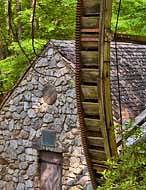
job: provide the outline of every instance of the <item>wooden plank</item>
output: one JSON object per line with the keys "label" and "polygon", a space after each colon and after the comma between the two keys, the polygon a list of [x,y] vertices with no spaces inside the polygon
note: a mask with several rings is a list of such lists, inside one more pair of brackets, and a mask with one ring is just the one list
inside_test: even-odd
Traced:
{"label": "wooden plank", "polygon": [[89,100],[87,99],[93,100],[97,100],[98,98],[98,91],[97,86],[91,86],[85,85],[81,85],[82,99],[85,100]]}
{"label": "wooden plank", "polygon": [[89,149],[89,153],[91,157],[91,159],[93,159],[101,161],[104,161],[108,158],[106,158],[106,153],[103,151],[93,149]]}
{"label": "wooden plank", "polygon": [[88,83],[92,83],[97,84],[98,78],[99,80],[99,70],[97,69],[87,69],[83,68],[85,69],[81,69],[81,81],[85,83],[88,82]]}
{"label": "wooden plank", "polygon": [[41,168],[40,185],[40,190],[49,190],[53,189],[59,190],[63,189],[60,187],[62,186],[61,182],[62,174],[62,164],[63,160],[62,159],[62,155],[60,154],[49,152],[44,152],[46,151],[40,153],[42,154],[40,156],[41,160]]}
{"label": "wooden plank", "polygon": [[98,35],[94,34],[96,35],[82,34],[81,35],[81,42],[99,42],[99,40]]}
{"label": "wooden plank", "polygon": [[[112,121],[111,98],[110,100],[111,94],[110,96],[109,80],[110,82],[109,73],[109,61],[110,55],[109,56],[110,50],[109,43],[105,42],[110,40],[107,30],[110,28],[111,13],[112,9],[111,10],[112,1],[110,0],[105,0],[105,2],[103,5],[102,12],[103,10],[103,16],[102,21],[100,24],[101,34],[100,48],[99,46],[100,52],[100,56],[99,54],[100,59],[100,63],[101,73],[102,74],[101,78],[104,79],[101,81],[103,82],[99,84],[101,89],[101,108],[100,108],[102,115],[101,114],[101,119],[103,119],[107,122],[103,123],[102,130],[102,134],[105,140],[105,144],[104,149],[105,147],[106,156],[109,158],[114,155],[116,155],[116,144],[114,141],[114,135],[112,125],[113,125]],[[108,61],[108,62],[104,62],[104,61]]]}
{"label": "wooden plank", "polygon": [[104,147],[104,139],[101,137],[87,137],[87,138],[89,145],[97,146],[100,147]]}
{"label": "wooden plank", "polygon": [[81,32],[84,33],[98,33],[99,31],[99,29],[90,29],[86,28],[88,29],[81,29]]}
{"label": "wooden plank", "polygon": [[84,112],[86,115],[95,116],[99,116],[99,105],[100,104],[96,103],[82,102],[83,107],[84,111]]}
{"label": "wooden plank", "polygon": [[[129,138],[131,134],[134,134],[132,132],[138,128],[140,124],[141,125],[144,124],[146,117],[146,109],[136,117],[134,122],[132,123],[131,127],[127,129],[127,140]],[[117,137],[117,146],[120,146],[122,143],[122,138],[121,135],[118,139]],[[124,128],[125,128],[124,124],[123,127]]]}
{"label": "wooden plank", "polygon": [[92,131],[87,129],[87,134],[86,132],[87,136],[89,136],[92,137],[90,136],[95,137],[102,137],[102,133],[101,130],[97,131]]}
{"label": "wooden plank", "polygon": [[93,119],[85,118],[85,124],[86,126],[89,131],[97,131],[97,132],[101,131],[101,121],[97,119]]}
{"label": "wooden plank", "polygon": [[85,15],[92,14],[100,13],[100,1],[98,0],[89,0],[91,1],[87,0],[83,0],[83,12]]}
{"label": "wooden plank", "polygon": [[92,164],[93,164],[106,165],[104,166],[108,167],[105,159],[105,161],[100,161],[96,159],[91,159]]}
{"label": "wooden plank", "polygon": [[[81,20],[81,28],[84,29],[99,29],[99,17],[82,17]],[[95,32],[99,32],[99,30],[97,31],[93,31]]]}
{"label": "wooden plank", "polygon": [[93,169],[96,170],[97,173],[101,173],[108,169],[105,165],[93,164]]}
{"label": "wooden plank", "polygon": [[[115,39],[119,42],[136,43],[141,45],[144,44],[146,45],[146,36],[141,36],[133,35],[121,34],[119,33],[115,36],[117,36],[117,39]],[[112,32],[113,34],[115,33],[113,32]]]}
{"label": "wooden plank", "polygon": [[98,66],[99,59],[98,56],[99,55],[97,51],[81,51],[81,63],[84,65],[93,65],[91,66],[95,65]]}
{"label": "wooden plank", "polygon": [[81,44],[81,48],[85,50],[89,50],[92,49],[90,50],[95,49],[93,50],[97,49],[98,51],[98,42],[94,41],[93,42],[91,41],[82,41]]}

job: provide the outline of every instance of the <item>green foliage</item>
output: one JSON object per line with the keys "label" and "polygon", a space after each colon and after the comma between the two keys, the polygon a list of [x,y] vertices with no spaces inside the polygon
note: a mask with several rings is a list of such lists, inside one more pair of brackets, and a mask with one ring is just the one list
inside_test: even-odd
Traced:
{"label": "green foliage", "polygon": [[[3,56],[4,58],[6,54],[7,56],[7,48],[9,40],[8,39],[8,35],[7,20],[7,15],[5,10],[6,6],[6,0],[0,0],[0,50],[4,56]],[[0,58],[1,60],[1,56]],[[1,49],[2,48],[4,49]]]}
{"label": "green foliage", "polygon": [[[132,145],[124,148],[118,157],[112,159],[107,161],[107,165],[109,166],[109,170],[104,172],[103,173],[103,182],[101,186],[96,189],[99,190],[145,190],[146,188],[146,150],[146,143],[142,144],[140,144],[136,143]],[[139,132],[136,130],[131,133],[131,136],[137,139],[141,136],[141,130],[139,130]],[[125,141],[127,138],[127,134],[129,133],[127,129],[132,126],[132,122],[131,122],[127,124],[126,129],[124,135]]]}
{"label": "green foliage", "polygon": [[[34,22],[35,38],[46,39],[72,39],[74,38],[75,30],[75,20],[76,4],[76,0],[46,0],[37,0],[36,9],[35,20]],[[15,13],[13,17],[16,25],[18,25],[18,22],[21,21],[21,25],[23,32],[21,35],[21,39],[24,38],[22,39],[30,38],[31,33],[31,29],[32,11],[33,13],[31,6],[28,6],[28,4],[24,3],[26,1],[23,1],[21,9],[21,10],[18,17]],[[13,1],[13,12],[15,12],[15,4]]]}
{"label": "green foliage", "polygon": [[[0,88],[3,92],[4,93],[8,91],[14,86],[16,82],[28,66],[28,61],[20,49],[17,42],[13,42],[9,47],[9,51],[11,52],[11,55],[5,59],[0,61],[0,69],[1,73],[0,80],[3,84],[4,85]],[[29,59],[33,59],[31,58],[34,57],[33,51],[31,43],[31,40],[24,40],[26,41],[22,41],[21,45],[29,56]],[[36,40],[35,47],[35,48],[37,52],[41,50],[45,41],[46,40]]]}
{"label": "green foliage", "polygon": [[26,10],[21,10],[19,14],[14,20],[14,21],[17,26],[19,20],[20,22],[21,20],[21,28],[23,31],[23,33],[21,33],[21,39],[24,39],[31,38],[31,29],[30,31],[31,27],[30,18],[32,14],[32,9],[24,9]]}
{"label": "green foliage", "polygon": [[146,155],[145,151],[146,147],[146,143],[141,145],[140,144],[131,146],[131,147],[124,149],[122,154],[116,159],[112,160],[108,162],[110,169],[104,173],[105,184],[104,182],[101,187],[98,188],[98,190],[123,190],[127,189],[128,190],[145,190],[146,188],[146,171],[145,173],[146,167]]}
{"label": "green foliage", "polygon": [[37,5],[37,9],[36,20],[37,20],[39,16],[39,30],[43,31],[42,32],[37,34],[40,38],[44,37],[48,39],[72,39],[74,38],[75,30],[75,15],[76,9],[75,11],[76,5],[76,0],[61,0],[63,1],[57,0],[47,0],[49,1],[44,0],[40,0],[38,4]]}
{"label": "green foliage", "polygon": [[[35,39],[43,40],[44,44],[48,39],[74,39],[75,35],[75,30],[76,4],[77,0],[37,0],[36,11],[34,23],[34,29]],[[0,78],[1,83],[0,91],[3,90],[3,85],[5,91],[10,90],[13,85],[25,69],[27,64],[27,60],[22,53],[16,41],[16,36],[13,36],[10,28],[8,16],[8,9],[7,0],[0,0],[0,48],[3,48],[2,53],[5,52],[2,57],[6,57],[6,59],[0,62],[0,72],[2,72],[2,76]],[[122,5],[120,14],[118,32],[129,34],[146,35],[146,27],[145,23],[146,17],[146,0],[122,0]],[[30,58],[33,57],[32,46],[30,41],[31,37],[32,23],[33,1],[23,0],[19,1],[17,0],[20,4],[20,10],[16,10],[16,4],[16,0],[12,0],[12,7],[11,5],[12,13],[11,17],[13,29],[15,33],[20,33],[19,37],[26,51]],[[117,16],[117,12],[119,0],[113,0],[113,7],[112,28],[114,31]],[[35,46],[40,46],[37,44],[37,40],[35,40]],[[20,27],[20,31],[17,29]],[[16,71],[19,70],[19,72]]]}
{"label": "green foliage", "polygon": [[[42,48],[43,44],[45,44],[48,39],[73,39],[75,32],[75,16],[76,0],[47,0],[49,1],[43,0],[38,0],[37,3],[34,24],[35,42],[35,46],[36,52]],[[18,44],[15,36],[13,36],[12,32],[10,33],[7,32],[11,27],[7,21],[8,10],[6,0],[0,0],[0,44],[6,44],[9,53],[6,59],[0,61],[0,74],[1,72],[0,81],[0,92],[4,93],[9,91],[15,84],[18,79],[22,74],[25,70],[28,65],[28,60],[22,52]],[[20,10],[16,10],[16,1],[12,0],[12,5],[11,7],[12,11],[12,15],[11,15],[13,31],[18,34],[18,27],[21,26],[21,34],[19,34],[21,44],[30,60],[34,55],[34,54],[31,42],[32,16],[33,10],[32,6],[33,6],[32,2],[24,0],[22,1],[17,1],[22,4]]]}
{"label": "green foliage", "polygon": [[[142,35],[142,36],[146,35],[146,27],[145,23],[146,19],[146,0],[122,0],[120,13],[119,20],[118,28],[118,32],[126,34],[138,35]],[[112,25],[112,29],[114,32],[115,28],[115,25],[117,17],[117,12],[119,4],[119,0],[113,0],[113,10]]]}

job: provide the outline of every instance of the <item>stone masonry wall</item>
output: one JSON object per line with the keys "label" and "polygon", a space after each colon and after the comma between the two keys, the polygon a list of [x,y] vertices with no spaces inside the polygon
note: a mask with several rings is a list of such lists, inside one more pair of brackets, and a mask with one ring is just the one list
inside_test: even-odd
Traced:
{"label": "stone masonry wall", "polygon": [[[39,140],[42,134],[42,130],[46,129],[55,130],[57,133],[56,148],[62,151],[63,155],[63,164],[62,189],[65,190],[91,189],[90,180],[86,162],[82,147],[80,130],[78,122],[75,94],[75,72],[71,64],[67,63],[59,53],[49,45],[45,51],[43,57],[40,57],[36,62],[33,70],[31,67],[4,105],[0,112],[0,190],[39,190],[39,181],[40,177],[39,164],[39,152],[32,145]],[[47,91],[50,87],[57,91],[48,98],[47,95]],[[55,93],[57,93],[57,99],[55,102]],[[50,97],[53,103],[50,106]]]}

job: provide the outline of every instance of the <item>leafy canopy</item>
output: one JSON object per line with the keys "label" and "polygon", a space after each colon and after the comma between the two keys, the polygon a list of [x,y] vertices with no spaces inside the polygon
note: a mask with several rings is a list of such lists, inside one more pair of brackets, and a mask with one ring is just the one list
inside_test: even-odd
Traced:
{"label": "leafy canopy", "polygon": [[[139,35],[143,36],[146,35],[146,0],[122,0],[120,13],[119,20],[118,28],[118,32],[126,34]],[[113,0],[113,12],[112,23],[112,27],[113,31],[115,29],[115,25],[117,18],[117,13],[119,4],[119,0]]]}
{"label": "leafy canopy", "polygon": [[[35,17],[34,24],[34,28],[35,46],[37,46],[37,50],[39,50],[43,47],[42,42],[46,43],[50,39],[74,39],[75,37],[76,4],[77,0],[37,0]],[[23,72],[28,64],[27,60],[21,51],[16,41],[16,37],[12,35],[11,29],[9,25],[8,12],[8,0],[0,0],[0,48],[4,53],[3,57],[7,59],[0,60],[0,73],[2,73],[0,79],[0,92],[9,91]],[[127,34],[146,35],[146,26],[145,22],[146,18],[146,0],[122,0],[120,15],[119,19],[118,32]],[[31,25],[33,9],[33,1],[23,0],[11,0],[12,4],[11,6],[12,12],[11,18],[12,22],[13,30],[18,33],[18,29],[20,26],[20,41],[25,50],[29,56],[31,58],[35,56],[34,52],[32,51],[31,38],[31,33],[32,25]],[[113,0],[112,30],[114,31],[117,17],[117,13],[119,0]],[[16,1],[20,3],[20,9],[19,12],[16,8]],[[36,42],[41,42],[40,45]],[[19,73],[17,68],[19,68]]]}

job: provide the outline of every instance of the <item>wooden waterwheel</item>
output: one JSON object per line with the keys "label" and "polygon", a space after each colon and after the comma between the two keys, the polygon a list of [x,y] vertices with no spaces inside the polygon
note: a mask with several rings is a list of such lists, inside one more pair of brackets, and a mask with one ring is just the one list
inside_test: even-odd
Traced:
{"label": "wooden waterwheel", "polygon": [[114,134],[112,118],[112,110],[110,92],[110,73],[109,75],[110,67],[110,33],[109,35],[110,28],[112,5],[112,0],[78,0],[77,9],[77,17],[76,40],[76,90],[78,107],[78,111],[81,129],[83,145],[91,178],[94,190],[100,182],[101,172],[108,168],[107,167],[105,161],[112,156],[116,155],[116,144]]}

